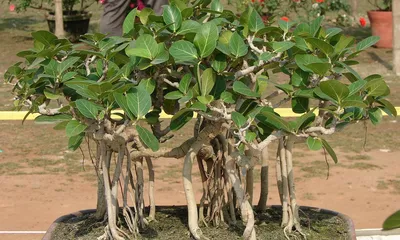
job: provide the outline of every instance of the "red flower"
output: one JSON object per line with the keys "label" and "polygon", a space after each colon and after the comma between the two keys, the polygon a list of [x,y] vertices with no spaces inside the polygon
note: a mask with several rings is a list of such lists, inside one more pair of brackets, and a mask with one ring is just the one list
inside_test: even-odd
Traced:
{"label": "red flower", "polygon": [[101,4],[105,4],[106,2],[106,0],[99,0],[100,5]]}
{"label": "red flower", "polygon": [[14,10],[15,12],[15,8],[16,8],[14,4],[11,4],[9,7],[9,11],[13,12]]}
{"label": "red flower", "polygon": [[365,27],[367,23],[365,18],[361,17],[359,20],[360,25],[363,27]]}
{"label": "red flower", "polygon": [[132,10],[135,6],[135,4],[134,3],[130,3],[130,5],[129,5]]}
{"label": "red flower", "polygon": [[137,1],[138,6],[137,9],[140,10],[141,10],[146,7],[142,1],[140,0]]}
{"label": "red flower", "polygon": [[323,0],[316,0],[317,3],[323,3],[325,1]]}
{"label": "red flower", "polygon": [[289,20],[289,18],[285,16],[284,16],[280,18],[282,19],[281,20],[288,22]]}
{"label": "red flower", "polygon": [[250,0],[254,3],[256,1],[254,0]]}
{"label": "red flower", "polygon": [[259,0],[260,3],[264,3],[264,0]]}

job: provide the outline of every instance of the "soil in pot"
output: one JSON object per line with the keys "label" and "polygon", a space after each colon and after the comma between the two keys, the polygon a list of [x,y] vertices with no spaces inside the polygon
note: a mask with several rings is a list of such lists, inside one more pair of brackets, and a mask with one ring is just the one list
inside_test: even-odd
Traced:
{"label": "soil in pot", "polygon": [[[64,30],[66,34],[66,37],[72,42],[78,42],[80,38],[80,36],[85,34],[88,32],[89,28],[89,24],[91,16],[91,14],[87,12],[80,12],[76,11],[68,12],[65,11],[63,16],[64,26]],[[54,12],[50,12],[46,16],[50,32],[54,33],[55,31],[55,19]]]}
{"label": "soil in pot", "polygon": [[[148,228],[142,231],[138,239],[158,239],[166,240],[189,239],[189,232],[187,226],[187,207],[157,207],[156,217],[157,221],[150,222]],[[343,219],[339,217],[309,209],[305,209],[300,212],[303,231],[307,236],[307,240],[343,240],[350,239],[347,231],[348,227]],[[104,225],[95,221],[94,214],[88,214],[79,217],[75,217],[58,224],[51,239],[54,240],[66,240],[70,239],[87,240],[96,239],[104,233]],[[276,208],[270,208],[264,213],[256,213],[256,220],[257,218],[256,227],[257,239],[268,240],[285,240],[286,238],[280,225],[281,215],[281,211]],[[228,240],[240,239],[245,227],[240,221],[234,226],[206,227],[202,227],[203,233],[210,239],[224,239]],[[292,239],[303,239],[299,234],[293,234],[297,237],[292,236]],[[128,232],[127,228],[122,230]]]}

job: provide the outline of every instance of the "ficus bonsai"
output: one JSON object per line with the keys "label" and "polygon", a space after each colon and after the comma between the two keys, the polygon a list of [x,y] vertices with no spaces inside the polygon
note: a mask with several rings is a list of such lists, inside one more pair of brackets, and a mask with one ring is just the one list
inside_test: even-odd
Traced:
{"label": "ficus bonsai", "polygon": [[[302,233],[296,199],[293,166],[293,151],[295,144],[305,142],[311,150],[323,149],[337,162],[335,153],[323,136],[332,134],[349,124],[361,121],[370,121],[375,125],[382,119],[382,110],[395,117],[396,111],[392,104],[385,99],[389,94],[389,89],[381,75],[373,75],[363,78],[350,66],[359,63],[353,58],[379,40],[374,36],[355,44],[355,38],[341,34],[341,28],[321,28],[322,16],[309,23],[296,23],[279,20],[277,24],[265,25],[257,12],[251,6],[238,18],[232,11],[225,10],[219,0],[189,2],[176,0],[165,6],[162,16],[155,16],[151,9],[132,10],[123,24],[123,37],[110,37],[97,33],[84,35],[81,40],[84,45],[74,45],[45,31],[33,32],[34,47],[17,54],[26,60],[11,66],[5,74],[6,82],[14,83],[15,105],[17,109],[28,108],[29,114],[40,113],[35,121],[58,122],[54,129],[64,129],[69,139],[68,148],[75,150],[85,141],[96,154],[91,155],[98,177],[98,192],[96,217],[100,220],[108,219],[103,238],[122,239],[129,236],[117,225],[119,217],[124,218],[130,232],[134,236],[150,221],[155,220],[155,212],[153,159],[160,157],[184,158],[182,173],[188,211],[188,224],[191,235],[196,239],[206,239],[207,233],[200,229],[199,224],[209,225],[236,224],[239,211],[241,221],[245,224],[244,239],[256,239],[255,218],[252,206],[254,166],[261,160],[261,191],[257,207],[260,212],[266,209],[268,189],[268,145],[274,141],[278,142],[276,161],[277,184],[282,205],[282,227],[286,234],[295,231]],[[181,145],[171,149],[163,147],[163,142],[167,141],[196,115],[194,132]],[[203,195],[197,208],[192,182],[192,168],[195,160],[201,173]],[[144,215],[144,187],[143,159],[149,168],[150,213],[147,219]],[[289,104],[298,117],[288,121],[277,114],[274,109]],[[162,111],[173,116],[168,127],[162,128],[160,117]],[[131,209],[128,205],[128,196],[134,203]],[[117,162],[110,161],[113,155],[117,156]],[[123,189],[118,195],[119,183]],[[118,215],[120,206],[123,214]],[[120,193],[122,201],[117,201]]]}

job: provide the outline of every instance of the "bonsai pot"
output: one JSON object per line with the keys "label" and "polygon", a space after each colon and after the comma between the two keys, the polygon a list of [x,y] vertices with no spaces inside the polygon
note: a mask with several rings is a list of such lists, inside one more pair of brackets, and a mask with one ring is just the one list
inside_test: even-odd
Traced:
{"label": "bonsai pot", "polygon": [[[58,231],[64,226],[69,226],[73,229],[77,228],[70,225],[76,223],[83,219],[88,218],[88,215],[95,214],[96,210],[94,209],[89,210],[85,210],[62,216],[53,222],[47,231],[42,240],[63,239],[67,240],[71,239],[66,236],[65,232],[69,233],[68,230],[63,229],[64,233]],[[341,230],[343,234],[341,239],[356,240],[356,235],[354,225],[351,219],[345,215],[334,211],[312,207],[301,206],[300,208],[303,213],[307,213],[314,212],[320,214],[322,214],[316,218],[335,218],[341,222],[345,227]],[[186,224],[187,220],[187,206],[157,206],[157,213],[163,212],[168,217],[165,219],[177,218],[181,226],[171,226],[168,231],[175,229],[171,232],[179,232],[179,229],[185,229],[179,239],[191,239],[187,234]],[[279,214],[282,210],[280,205],[273,205],[268,208]],[[153,238],[156,236],[160,237],[155,239],[162,239],[153,229],[151,234]],[[82,236],[82,231],[78,229],[76,233]],[[216,238],[211,237],[210,239],[218,239],[218,233],[214,235]],[[280,231],[284,232],[279,226],[279,222],[277,225]],[[309,223],[312,229],[314,229],[313,223]],[[165,225],[156,229],[165,229]],[[158,221],[162,223],[165,218]],[[265,231],[269,233],[269,228]],[[240,237],[240,232],[239,230],[238,237]],[[316,219],[310,219],[311,222]],[[333,222],[330,224],[338,224]],[[319,232],[316,228],[315,232]],[[261,230],[259,227],[257,231]],[[305,230],[308,227],[304,227]]]}
{"label": "bonsai pot", "polygon": [[393,19],[391,11],[368,11],[368,17],[370,21],[372,33],[372,35],[380,37],[380,41],[376,43],[375,47],[382,48],[392,48],[393,28],[392,19]]}
{"label": "bonsai pot", "polygon": [[[89,22],[91,17],[91,13],[87,12],[85,12],[73,11],[69,13],[65,11],[63,14],[64,28],[66,35],[67,38],[72,42],[78,42],[79,39],[81,35],[83,35],[87,33],[89,29]],[[53,33],[55,32],[55,17],[54,12],[49,12],[46,14],[46,18],[48,23],[49,31]]]}

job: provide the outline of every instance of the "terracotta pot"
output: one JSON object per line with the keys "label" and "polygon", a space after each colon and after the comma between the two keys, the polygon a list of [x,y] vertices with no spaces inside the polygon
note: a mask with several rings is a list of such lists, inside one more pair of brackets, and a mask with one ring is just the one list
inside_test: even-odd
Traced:
{"label": "terracotta pot", "polygon": [[371,25],[372,35],[381,37],[380,38],[380,40],[375,46],[379,48],[391,48],[393,47],[392,43],[393,33],[392,19],[393,19],[391,11],[369,11],[368,13],[368,17],[370,21]]}
{"label": "terracotta pot", "polygon": [[[346,223],[347,227],[347,240],[356,240],[356,234],[354,225],[352,219],[347,216],[343,214],[333,211],[325,209],[313,207],[304,206],[300,206],[301,211],[302,210],[310,210],[330,215],[339,217],[340,218]],[[43,240],[51,240],[53,235],[54,235],[54,231],[59,223],[68,221],[68,220],[72,218],[81,216],[83,215],[95,213],[97,211],[94,209],[90,209],[88,210],[84,210],[70,214],[62,216],[53,222],[42,239]],[[272,205],[271,208],[279,209],[281,211],[282,207],[279,205]],[[164,206],[167,208],[173,207],[182,208],[182,207],[186,208],[186,206]]]}

